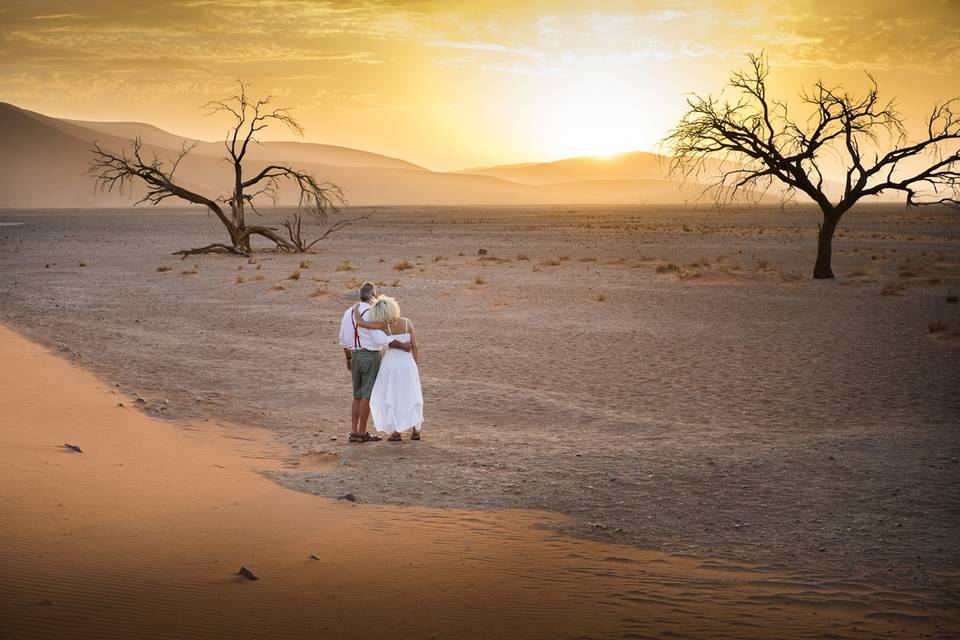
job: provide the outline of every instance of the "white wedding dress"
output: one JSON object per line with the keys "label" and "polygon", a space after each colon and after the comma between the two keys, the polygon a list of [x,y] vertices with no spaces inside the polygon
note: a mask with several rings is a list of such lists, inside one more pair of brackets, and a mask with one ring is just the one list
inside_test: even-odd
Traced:
{"label": "white wedding dress", "polygon": [[[386,433],[401,432],[413,428],[420,430],[423,420],[423,399],[418,367],[411,353],[399,349],[387,348],[382,359],[370,400],[370,412],[377,430]],[[406,331],[402,334],[391,335],[396,340],[403,342],[410,342],[410,334]]]}

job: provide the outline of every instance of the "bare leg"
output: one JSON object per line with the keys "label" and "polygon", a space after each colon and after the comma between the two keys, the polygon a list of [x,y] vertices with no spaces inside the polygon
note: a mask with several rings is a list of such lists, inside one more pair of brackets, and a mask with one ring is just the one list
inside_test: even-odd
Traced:
{"label": "bare leg", "polygon": [[351,419],[352,417],[351,433],[358,433],[358,426],[360,415],[361,399],[357,398],[354,398],[352,404]]}
{"label": "bare leg", "polygon": [[367,432],[367,425],[370,413],[370,402],[369,398],[361,398],[359,402],[358,427],[357,432],[363,434]]}

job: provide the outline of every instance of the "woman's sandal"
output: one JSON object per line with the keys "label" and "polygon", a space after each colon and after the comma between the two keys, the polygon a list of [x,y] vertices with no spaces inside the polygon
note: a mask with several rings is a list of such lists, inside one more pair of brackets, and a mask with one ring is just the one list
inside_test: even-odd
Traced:
{"label": "woman's sandal", "polygon": [[400,433],[398,432],[393,432],[387,439],[388,442],[398,442],[402,441],[402,437]]}
{"label": "woman's sandal", "polygon": [[412,432],[410,439],[418,441],[421,440],[420,432],[419,431],[414,429]]}

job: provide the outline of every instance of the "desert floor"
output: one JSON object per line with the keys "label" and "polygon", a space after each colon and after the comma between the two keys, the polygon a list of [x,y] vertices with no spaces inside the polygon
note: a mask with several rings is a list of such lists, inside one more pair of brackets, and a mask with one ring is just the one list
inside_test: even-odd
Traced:
{"label": "desert floor", "polygon": [[[112,383],[128,404],[181,425],[206,419],[269,429],[290,450],[284,465],[262,473],[288,487],[329,497],[351,492],[362,502],[467,509],[533,508],[570,515],[543,525],[613,543],[730,562],[794,576],[800,598],[838,580],[870,602],[860,613],[884,615],[884,602],[909,600],[922,616],[956,618],[960,583],[960,359],[960,305],[948,302],[960,289],[960,222],[951,212],[878,207],[856,209],[844,221],[835,245],[835,282],[810,281],[817,218],[811,210],[700,211],[677,208],[377,209],[365,220],[321,242],[315,255],[199,256],[180,261],[171,251],[222,240],[216,221],[193,211],[5,212],[0,222],[27,224],[0,227],[0,321]],[[379,282],[417,325],[427,414],[422,443],[348,445],[349,379],[335,342],[339,319],[363,278]],[[334,471],[311,468],[309,461],[329,456],[338,462]],[[385,537],[399,552],[413,542]]]}

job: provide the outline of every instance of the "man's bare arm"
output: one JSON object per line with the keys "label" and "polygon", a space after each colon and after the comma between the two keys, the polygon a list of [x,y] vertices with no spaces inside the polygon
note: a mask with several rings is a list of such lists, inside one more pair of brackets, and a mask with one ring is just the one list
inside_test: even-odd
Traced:
{"label": "man's bare arm", "polygon": [[344,348],[344,350],[346,361],[346,367],[348,371],[352,371],[352,353],[350,349]]}
{"label": "man's bare arm", "polygon": [[404,342],[396,340],[392,340],[388,345],[389,348],[393,348],[402,350],[408,352],[409,352],[414,348],[410,342]]}

